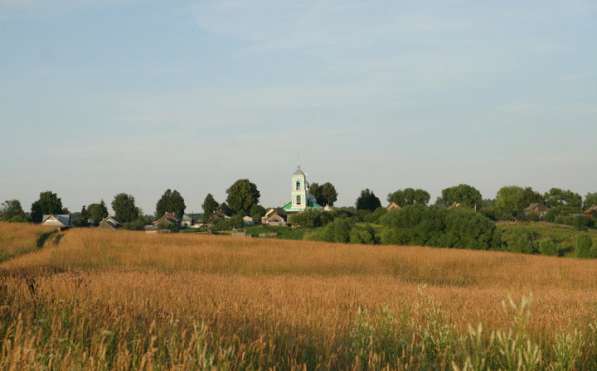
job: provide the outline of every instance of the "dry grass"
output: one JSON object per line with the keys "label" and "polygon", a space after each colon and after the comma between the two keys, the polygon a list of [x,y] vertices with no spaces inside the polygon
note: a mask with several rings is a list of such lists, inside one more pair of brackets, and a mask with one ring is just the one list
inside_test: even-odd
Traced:
{"label": "dry grass", "polygon": [[52,230],[28,224],[16,223],[0,223],[0,262],[9,259],[18,255],[28,253],[42,246]]}
{"label": "dry grass", "polygon": [[[512,329],[513,313],[503,309],[501,303],[510,296],[518,303],[522,297],[532,295],[531,316],[518,342],[531,339],[542,350],[540,365],[555,364],[559,347],[574,344],[575,336],[560,342],[557,333],[574,334],[574,329],[586,329],[593,323],[597,300],[597,262],[503,253],[409,247],[378,247],[193,235],[149,235],[133,232],[110,232],[84,229],[68,231],[59,244],[50,244],[40,251],[14,258],[0,265],[5,274],[0,287],[0,316],[5,324],[0,329],[5,362],[0,365],[7,368],[10,360],[20,368],[54,367],[115,368],[264,368],[268,367],[326,369],[349,368],[447,368],[475,361],[475,355],[493,348],[483,342],[484,350],[470,350],[472,335],[467,334],[467,325],[481,323],[489,330]],[[583,334],[583,353],[575,358],[574,367],[593,364],[592,333]],[[507,368],[495,349],[495,361],[487,361],[487,366]],[[49,353],[61,356],[52,360],[40,355]],[[528,358],[531,350],[515,351]],[[2,225],[0,231],[13,227]]]}

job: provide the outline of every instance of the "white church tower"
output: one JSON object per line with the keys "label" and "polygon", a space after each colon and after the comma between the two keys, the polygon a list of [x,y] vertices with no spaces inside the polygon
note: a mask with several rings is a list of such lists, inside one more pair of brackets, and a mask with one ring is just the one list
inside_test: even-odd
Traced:
{"label": "white church tower", "polygon": [[291,193],[292,210],[298,212],[304,211],[307,207],[308,197],[308,185],[305,173],[301,170],[300,165],[292,176]]}

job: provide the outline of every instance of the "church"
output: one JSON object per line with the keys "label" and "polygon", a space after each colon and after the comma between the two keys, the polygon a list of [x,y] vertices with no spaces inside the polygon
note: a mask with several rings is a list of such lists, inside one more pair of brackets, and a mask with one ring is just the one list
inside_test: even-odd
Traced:
{"label": "church", "polygon": [[309,184],[306,175],[303,171],[300,166],[299,166],[291,178],[291,200],[281,208],[288,214],[303,212],[309,209],[322,209],[322,206],[318,204],[316,199],[309,191]]}

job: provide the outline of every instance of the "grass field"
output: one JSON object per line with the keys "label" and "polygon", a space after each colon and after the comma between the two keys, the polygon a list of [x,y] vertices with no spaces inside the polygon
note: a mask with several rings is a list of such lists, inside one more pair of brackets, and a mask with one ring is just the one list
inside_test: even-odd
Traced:
{"label": "grass field", "polygon": [[508,253],[414,247],[349,245],[187,234],[156,234],[78,229],[50,237],[43,248],[18,249],[14,246],[36,246],[44,231],[34,227],[1,224],[0,229],[0,251],[10,251],[10,258],[0,264],[0,369],[145,369],[455,369],[558,370],[597,369],[597,261],[566,259]]}

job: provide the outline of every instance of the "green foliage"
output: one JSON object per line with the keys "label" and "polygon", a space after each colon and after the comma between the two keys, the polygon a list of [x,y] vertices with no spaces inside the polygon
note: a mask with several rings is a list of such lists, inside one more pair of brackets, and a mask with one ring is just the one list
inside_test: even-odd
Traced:
{"label": "green foliage", "polygon": [[219,204],[215,199],[211,193],[209,193],[205,198],[203,203],[202,206],[204,213],[203,218],[204,222],[208,222],[213,214],[218,208]]}
{"label": "green foliage", "polygon": [[593,242],[590,236],[586,234],[581,234],[577,236],[576,245],[576,256],[580,258],[593,258],[597,257],[597,249],[593,248]]}
{"label": "green foliage", "polygon": [[357,244],[377,244],[380,242],[375,229],[371,225],[367,224],[365,225],[355,225],[350,232],[350,242]]}
{"label": "green foliage", "polygon": [[289,224],[303,227],[308,228],[314,228],[324,226],[326,225],[334,219],[334,214],[321,210],[311,209],[307,209],[306,211],[299,213],[294,214],[289,216]]}
{"label": "green foliage", "polygon": [[536,253],[538,249],[537,243],[539,236],[536,232],[524,229],[516,229],[511,233],[501,236],[504,240],[505,246],[504,246],[508,251],[526,253]]}
{"label": "green foliage", "polygon": [[374,211],[369,213],[364,216],[362,220],[367,223],[372,223],[377,224],[380,220],[388,211],[386,208],[380,207]]}
{"label": "green foliage", "polygon": [[545,238],[538,241],[538,247],[539,251],[542,255],[553,256],[558,256],[560,253],[560,247],[558,243],[552,239],[550,238]]}
{"label": "green foliage", "polygon": [[40,193],[39,199],[32,204],[31,215],[33,222],[37,223],[41,223],[44,215],[57,214],[61,214],[63,211],[63,207],[61,199],[54,193],[50,191]]}
{"label": "green foliage", "polygon": [[333,206],[337,199],[338,194],[334,185],[331,182],[327,182],[321,185],[317,183],[312,183],[309,187],[309,193],[313,195],[316,199],[318,204],[322,206]]}
{"label": "green foliage", "polygon": [[171,212],[176,213],[177,218],[181,219],[184,214],[186,207],[184,199],[178,191],[174,190],[167,189],[158,202],[156,206],[156,212],[155,216],[158,218],[162,217],[166,212]]}
{"label": "green foliage", "polygon": [[252,218],[255,224],[256,223],[261,223],[261,218],[265,215],[267,211],[266,210],[263,206],[259,205],[254,205],[251,209],[249,214]]}
{"label": "green foliage", "polygon": [[475,188],[469,185],[463,184],[442,190],[442,195],[440,199],[438,199],[438,205],[443,205],[448,207],[457,204],[473,209],[476,208],[480,208],[482,204],[482,196],[480,192]]}
{"label": "green foliage", "polygon": [[91,219],[93,224],[98,226],[100,222],[109,215],[108,212],[107,208],[104,201],[103,200],[99,203],[90,204],[87,209],[88,214],[88,218]]}
{"label": "green foliage", "polygon": [[591,208],[589,207],[596,206],[597,204],[597,192],[593,193],[588,193],[585,197],[583,207],[585,210]]}
{"label": "green foliage", "polygon": [[[122,224],[123,228],[129,230],[134,230],[139,231],[144,230],[145,225],[151,224],[151,220],[152,221],[150,217],[143,216],[141,215],[137,215],[134,219],[128,222],[126,222]],[[137,208],[137,214],[140,214],[139,210]],[[171,226],[169,226],[165,229],[171,228]],[[117,216],[116,219],[120,221]]]}
{"label": "green foliage", "polygon": [[26,220],[26,216],[24,211],[19,200],[8,200],[3,202],[0,208],[0,220],[5,221],[15,221]]}
{"label": "green foliage", "polygon": [[398,190],[388,195],[387,199],[389,203],[393,202],[397,204],[402,207],[414,205],[428,205],[430,198],[430,194],[426,191],[421,189],[405,188],[407,189]]}
{"label": "green foliage", "polygon": [[227,205],[236,213],[242,212],[248,214],[253,206],[259,204],[260,193],[255,184],[246,179],[239,179],[227,190]]}
{"label": "green foliage", "polygon": [[448,210],[436,207],[427,207],[414,205],[405,207],[399,210],[390,211],[379,220],[387,228],[382,232],[381,241],[385,244],[399,244],[470,248],[481,249],[496,248],[500,246],[500,235],[496,228],[495,223],[481,214],[465,209],[458,209]]}
{"label": "green foliage", "polygon": [[366,189],[361,192],[360,196],[356,202],[356,210],[366,210],[373,211],[380,207],[381,207],[381,202],[379,198],[374,194],[374,192],[368,189]]}
{"label": "green foliage", "polygon": [[551,208],[562,207],[567,207],[577,211],[578,212],[582,207],[582,198],[580,195],[569,190],[564,190],[557,188],[553,188],[545,194],[544,198],[547,206]]}
{"label": "green foliage", "polygon": [[500,189],[497,194],[495,202],[495,209],[500,219],[520,219],[525,217],[524,212],[529,205],[533,203],[543,203],[544,200],[540,193],[534,191],[531,187],[524,188],[516,186],[507,186]]}
{"label": "green foliage", "polygon": [[135,204],[135,200],[133,196],[125,193],[120,193],[114,197],[114,199],[112,202],[112,208],[115,213],[115,217],[119,222],[124,224],[128,224],[132,223],[138,219],[140,215],[140,211]]}

